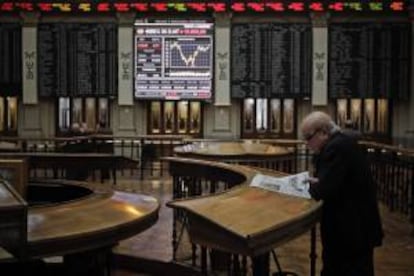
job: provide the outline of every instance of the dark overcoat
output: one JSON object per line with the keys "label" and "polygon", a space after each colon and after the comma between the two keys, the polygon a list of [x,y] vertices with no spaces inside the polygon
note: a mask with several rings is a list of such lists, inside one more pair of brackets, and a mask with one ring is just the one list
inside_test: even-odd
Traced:
{"label": "dark overcoat", "polygon": [[351,255],[358,252],[381,245],[383,234],[376,196],[376,189],[366,156],[354,139],[339,132],[332,135],[329,140],[314,159],[315,175],[319,180],[317,184],[311,186],[310,193],[317,200],[323,200],[321,224],[321,236],[324,250],[338,254]]}

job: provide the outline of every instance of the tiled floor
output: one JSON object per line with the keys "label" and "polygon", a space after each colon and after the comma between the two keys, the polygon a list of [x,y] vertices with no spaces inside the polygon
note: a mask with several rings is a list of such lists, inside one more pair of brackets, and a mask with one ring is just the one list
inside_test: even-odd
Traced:
{"label": "tiled floor", "polygon": [[[172,210],[165,206],[165,202],[171,199],[171,180],[167,177],[157,179],[141,181],[125,177],[119,180],[115,189],[150,194],[158,198],[161,203],[160,215],[157,223],[149,229],[138,235],[122,242],[115,248],[114,253],[119,257],[127,257],[131,263],[137,262],[134,271],[128,271],[119,269],[112,273],[116,276],[149,275],[171,275],[170,265],[172,260]],[[381,210],[385,232],[385,238],[384,245],[375,251],[375,262],[376,276],[414,276],[414,230],[407,217],[392,213],[381,205]],[[294,272],[300,275],[309,275],[309,234],[306,234],[276,249],[279,262],[284,270]],[[157,265],[157,272],[145,274],[139,271],[143,260],[153,260]],[[188,258],[189,254],[184,242],[178,253],[178,263],[189,265]],[[317,260],[317,275],[319,275],[320,265],[320,259]],[[273,261],[271,270],[275,271],[275,266]],[[318,242],[318,255],[320,255],[320,246]],[[217,272],[211,275],[218,275]]]}

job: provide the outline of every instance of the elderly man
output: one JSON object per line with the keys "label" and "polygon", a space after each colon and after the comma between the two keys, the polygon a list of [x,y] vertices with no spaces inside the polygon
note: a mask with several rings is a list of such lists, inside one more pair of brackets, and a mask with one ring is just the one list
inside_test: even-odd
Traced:
{"label": "elderly man", "polygon": [[315,111],[305,117],[301,125],[301,131],[308,148],[315,153],[314,163],[315,169],[314,177],[310,178],[310,193],[315,200],[323,200],[321,227],[322,254],[323,266],[321,276],[369,276],[374,275],[373,260],[373,251],[374,247],[381,245],[383,234],[376,196],[376,190],[367,160],[354,139],[342,133],[340,129],[326,113]]}

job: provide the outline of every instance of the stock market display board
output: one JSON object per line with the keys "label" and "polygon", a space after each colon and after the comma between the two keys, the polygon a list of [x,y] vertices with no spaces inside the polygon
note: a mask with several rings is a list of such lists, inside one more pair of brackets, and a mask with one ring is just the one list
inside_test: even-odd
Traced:
{"label": "stock market display board", "polygon": [[232,98],[256,98],[305,97],[310,95],[310,86],[312,73],[311,52],[312,48],[311,31],[311,27],[309,24],[279,23],[259,23],[255,24],[247,23],[239,23],[232,26],[232,44],[231,48],[232,62],[231,71],[232,75],[231,88]]}
{"label": "stock market display board", "polygon": [[208,22],[200,21],[177,21],[153,21],[149,20],[135,23],[135,61],[134,65],[135,69],[135,98],[142,99],[192,99],[209,100],[212,96],[213,56],[213,24]]}
{"label": "stock market display board", "polygon": [[17,23],[1,23],[0,26],[0,96],[7,96],[20,94],[22,87],[22,54],[21,25]]}
{"label": "stock market display board", "polygon": [[372,98],[406,98],[409,92],[411,53],[411,32],[410,23],[397,22],[377,23],[332,23],[329,28],[329,51],[330,55],[329,64],[329,92],[331,98],[353,97]]}
{"label": "stock market display board", "polygon": [[38,27],[38,66],[39,78],[38,83],[40,96],[115,96],[117,89],[117,25],[112,23],[41,23]]}

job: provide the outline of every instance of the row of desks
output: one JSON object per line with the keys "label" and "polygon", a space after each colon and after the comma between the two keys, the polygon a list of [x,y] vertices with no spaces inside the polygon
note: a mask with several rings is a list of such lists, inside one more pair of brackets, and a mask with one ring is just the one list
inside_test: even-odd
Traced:
{"label": "row of desks", "polygon": [[[1,189],[0,194],[0,240],[2,247],[0,251],[0,262],[24,262],[52,256],[64,256],[64,268],[74,275],[91,264],[95,264],[96,271],[102,271],[107,264],[97,261],[105,259],[108,264],[108,253],[115,244],[122,240],[137,234],[153,225],[157,221],[160,205],[157,199],[148,195],[127,193],[113,190],[98,183],[57,180],[47,181],[43,179],[41,184],[45,190],[42,196],[56,196],[55,191],[62,190],[70,194],[83,194],[79,198],[75,198],[59,203],[55,199],[45,200],[46,204],[29,206],[25,201],[32,197],[27,194],[28,182],[28,177],[20,177],[20,173],[28,175],[27,170],[43,169],[56,171],[81,170],[91,171],[98,170],[105,170],[112,171],[115,183],[116,170],[137,167],[137,162],[119,155],[100,153],[72,153],[2,152],[0,156],[4,164],[10,164],[1,169],[17,168],[18,159],[25,164],[25,168],[20,171],[14,171],[14,177],[9,181],[19,190],[20,194],[10,189]],[[36,180],[29,180],[31,188]],[[17,179],[23,183],[12,183]],[[53,192],[47,191],[47,187],[52,188]],[[75,189],[82,189],[81,193],[76,192]],[[88,193],[83,192],[88,189]]]}
{"label": "row of desks", "polygon": [[[167,158],[174,181],[181,181],[189,176],[195,178],[229,182],[233,188],[225,192],[207,196],[176,199],[168,203],[168,206],[186,213],[189,221],[188,228],[192,242],[205,247],[256,258],[268,254],[271,249],[311,229],[319,219],[320,211],[320,204],[312,200],[297,198],[248,186],[251,180],[260,170],[246,167],[201,160],[177,158]],[[78,252],[108,247],[120,240],[149,227],[156,221],[159,205],[152,197],[141,195],[110,191],[105,191],[100,185],[94,188],[93,196],[60,205],[37,208],[29,208],[27,229],[28,237],[27,255],[33,258],[61,254],[69,256]],[[121,166],[128,166],[129,161],[120,156],[109,154],[87,153],[16,153],[10,154],[2,153],[2,157],[19,158],[27,158],[30,167],[59,169],[64,168],[80,168],[86,165],[91,169],[119,168]],[[255,275],[260,275],[262,270],[258,269]],[[275,176],[279,174],[265,171]]]}

